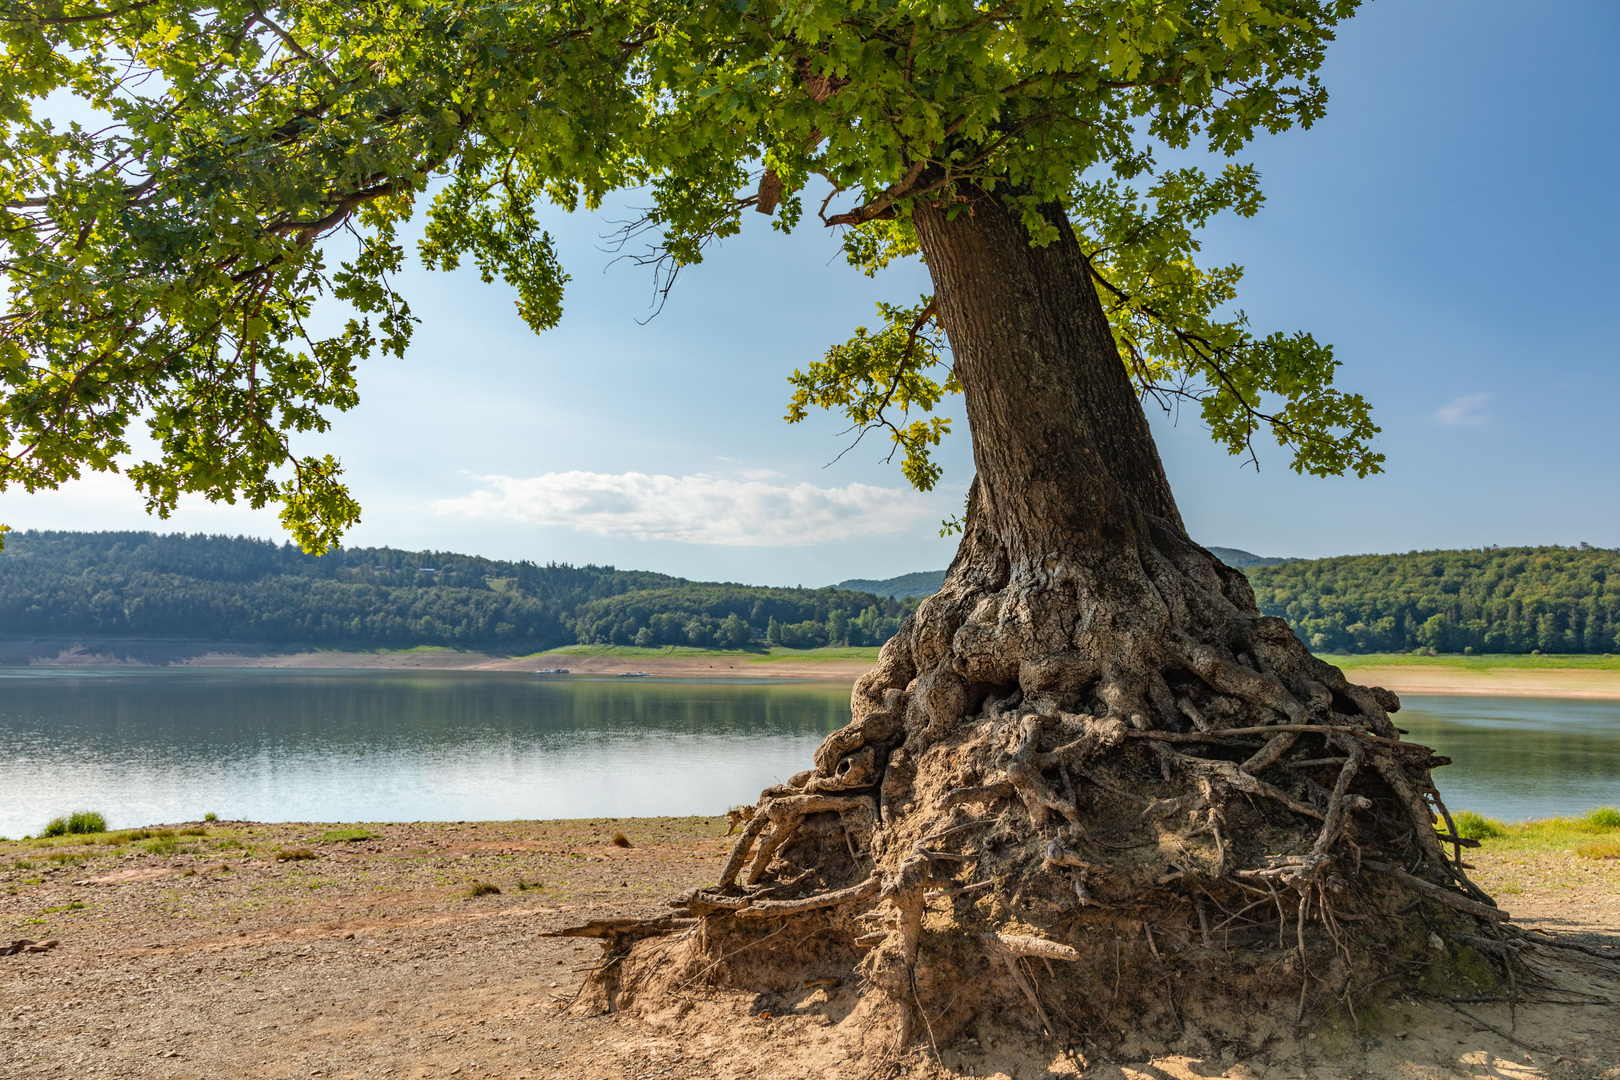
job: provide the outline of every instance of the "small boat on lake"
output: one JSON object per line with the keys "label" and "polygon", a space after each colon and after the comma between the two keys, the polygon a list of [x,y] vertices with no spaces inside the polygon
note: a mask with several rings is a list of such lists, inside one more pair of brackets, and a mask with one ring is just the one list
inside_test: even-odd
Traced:
{"label": "small boat on lake", "polygon": [[550,669],[541,669],[534,672],[536,674],[557,675],[569,673],[569,669],[561,668],[554,668]]}
{"label": "small boat on lake", "polygon": [[638,672],[623,672],[616,676],[618,678],[635,678],[648,677],[649,673],[643,671]]}

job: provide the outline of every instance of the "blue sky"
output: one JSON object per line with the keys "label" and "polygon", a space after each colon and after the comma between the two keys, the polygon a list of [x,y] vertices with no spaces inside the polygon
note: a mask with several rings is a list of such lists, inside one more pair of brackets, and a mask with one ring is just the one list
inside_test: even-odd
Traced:
{"label": "blue sky", "polygon": [[[1194,415],[1153,421],[1189,530],[1201,542],[1293,556],[1582,541],[1620,547],[1617,414],[1616,273],[1620,7],[1610,2],[1381,1],[1344,27],[1323,72],[1333,100],[1317,127],[1263,139],[1240,158],[1260,165],[1269,202],[1256,219],[1216,221],[1206,237],[1206,256],[1248,267],[1241,300],[1257,331],[1307,329],[1336,347],[1342,384],[1374,402],[1387,473],[1367,480],[1295,477],[1280,450],[1262,448],[1259,473],[1216,448]],[[786,376],[872,317],[874,300],[910,301],[928,288],[925,270],[911,265],[869,281],[843,264],[835,236],[810,225],[784,238],[762,218],[683,276],[663,313],[648,323],[651,278],[602,250],[623,205],[596,217],[553,213],[550,225],[572,277],[562,326],[537,338],[517,318],[508,289],[480,284],[475,272],[407,274],[403,287],[422,323],[407,359],[371,361],[362,372],[362,404],[301,449],[339,455],[365,512],[348,542],[653,569],[698,578],[809,585],[944,566],[955,545],[936,536],[938,520],[958,508],[972,469],[961,411],[938,494],[914,496],[873,440],[829,466],[842,446],[835,417],[785,426]],[[166,523],[149,520],[121,477],[92,477],[52,494],[0,494],[0,520],[19,528],[151,528],[282,536],[272,513],[188,503]]]}

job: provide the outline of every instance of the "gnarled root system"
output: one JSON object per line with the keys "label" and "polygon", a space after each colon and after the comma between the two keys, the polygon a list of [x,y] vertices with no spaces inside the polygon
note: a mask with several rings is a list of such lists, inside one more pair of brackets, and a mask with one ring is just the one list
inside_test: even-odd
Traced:
{"label": "gnarled root system", "polygon": [[1233,1025],[1235,1002],[1288,1009],[1297,1023],[1324,1006],[1353,1010],[1370,987],[1419,984],[1440,955],[1473,957],[1478,967],[1510,962],[1499,925],[1509,917],[1465,876],[1460,839],[1429,776],[1445,760],[1403,739],[1388,717],[1400,707],[1394,693],[1356,686],[1305,649],[1282,620],[1258,616],[1246,580],[1167,527],[1114,560],[1074,558],[1024,566],[984,535],[969,535],[942,591],[924,602],[853,692],[853,722],[826,738],[810,769],[763,793],[716,884],[675,899],[672,919],[585,930],[603,937],[608,951],[583,1007],[658,1006],[666,994],[707,983],[781,994],[815,982],[845,986],[846,1022],[893,1045],[943,1037],[995,1009],[1054,1035],[1106,1038],[1119,1029],[1177,1030],[1190,1015],[1206,1030]]}

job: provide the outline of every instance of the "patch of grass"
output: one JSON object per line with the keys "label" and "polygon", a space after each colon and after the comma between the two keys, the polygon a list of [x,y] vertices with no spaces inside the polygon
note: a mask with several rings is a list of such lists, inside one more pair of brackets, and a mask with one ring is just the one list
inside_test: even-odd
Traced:
{"label": "patch of grass", "polygon": [[1586,828],[1596,831],[1620,830],[1620,808],[1612,807],[1600,807],[1591,811],[1582,819]]}
{"label": "patch of grass", "polygon": [[467,897],[476,898],[488,895],[497,895],[501,893],[501,889],[492,883],[486,882],[475,882],[467,889]]}
{"label": "patch of grass", "polygon": [[632,844],[622,831],[613,833],[610,841],[613,846],[621,848],[629,848],[633,846]]}
{"label": "patch of grass", "polygon": [[108,832],[96,838],[95,842],[103,845],[118,846],[132,842],[138,839],[145,839],[153,836],[155,831],[145,828]]}
{"label": "patch of grass", "polygon": [[204,836],[208,835],[208,829],[201,827],[190,827],[178,831],[178,835],[183,836]]}
{"label": "patch of grass", "polygon": [[1485,817],[1473,811],[1466,810],[1452,815],[1459,836],[1469,839],[1482,840],[1502,837],[1508,835],[1506,826],[1500,820]]}
{"label": "patch of grass", "polygon": [[1611,840],[1598,843],[1584,845],[1577,847],[1576,852],[1581,857],[1596,859],[1620,859],[1620,840]]}
{"label": "patch of grass", "polygon": [[[1599,807],[1577,817],[1559,817],[1504,823],[1465,811],[1452,814],[1461,835],[1480,840],[1484,847],[1492,851],[1533,850],[1575,850],[1584,855],[1589,850],[1598,851],[1620,846],[1620,809],[1613,807]],[[1482,823],[1486,829],[1500,830],[1472,835],[1465,821]],[[1615,856],[1596,854],[1587,857],[1604,858]]]}
{"label": "patch of grass", "polygon": [[53,837],[102,833],[108,831],[105,816],[96,811],[80,810],[67,815],[53,818],[39,834],[43,837]]}
{"label": "patch of grass", "polygon": [[177,853],[181,848],[177,838],[172,830],[163,830],[167,835],[156,834],[143,845],[144,850],[151,854],[166,855]]}
{"label": "patch of grass", "polygon": [[347,828],[327,831],[318,838],[317,843],[331,843],[356,842],[374,839],[374,834],[363,828]]}
{"label": "patch of grass", "polygon": [[275,852],[275,858],[279,861],[292,861],[311,860],[317,858],[316,853],[308,848],[284,848]]}
{"label": "patch of grass", "polygon": [[217,813],[211,812],[207,812],[202,819],[206,822],[214,822],[218,821],[218,817]]}
{"label": "patch of grass", "polygon": [[68,913],[85,909],[87,905],[82,902],[75,901],[67,904],[47,908],[42,910],[41,914],[49,914]]}
{"label": "patch of grass", "polygon": [[12,869],[23,871],[34,869],[36,864],[25,860],[18,860],[12,863]]}
{"label": "patch of grass", "polygon": [[544,889],[545,885],[544,881],[526,881],[521,879],[516,882],[516,888],[520,891],[539,890]]}

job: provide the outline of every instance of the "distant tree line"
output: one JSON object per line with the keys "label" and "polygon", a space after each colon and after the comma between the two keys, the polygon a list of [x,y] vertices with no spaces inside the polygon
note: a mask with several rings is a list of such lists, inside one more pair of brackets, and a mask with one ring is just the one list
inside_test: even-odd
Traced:
{"label": "distant tree line", "polygon": [[1620,653],[1620,552],[1583,545],[1576,547],[1495,548],[1327,558],[1245,569],[1262,612],[1283,617],[1312,649],[1319,652],[1556,653]]}
{"label": "distant tree line", "polygon": [[443,552],[409,552],[386,548],[339,549],[315,559],[295,546],[240,537],[31,531],[11,534],[0,557],[0,634],[11,638],[68,636],[189,639],[366,648],[430,645],[538,650],[576,642],[654,645],[682,644],[731,648],[769,641],[786,645],[880,644],[895,632],[908,608],[895,600],[847,590],[766,588],[693,582],[661,574],[602,567],[501,561]]}
{"label": "distant tree line", "polygon": [[879,600],[874,594],[837,589],[772,588],[684,582],[678,585],[638,590],[596,600],[581,607],[576,620],[577,641],[584,643],[634,644],[643,646],[684,645],[724,648],[742,647],[755,638],[794,649],[835,645],[880,645],[893,635],[917,601]]}

